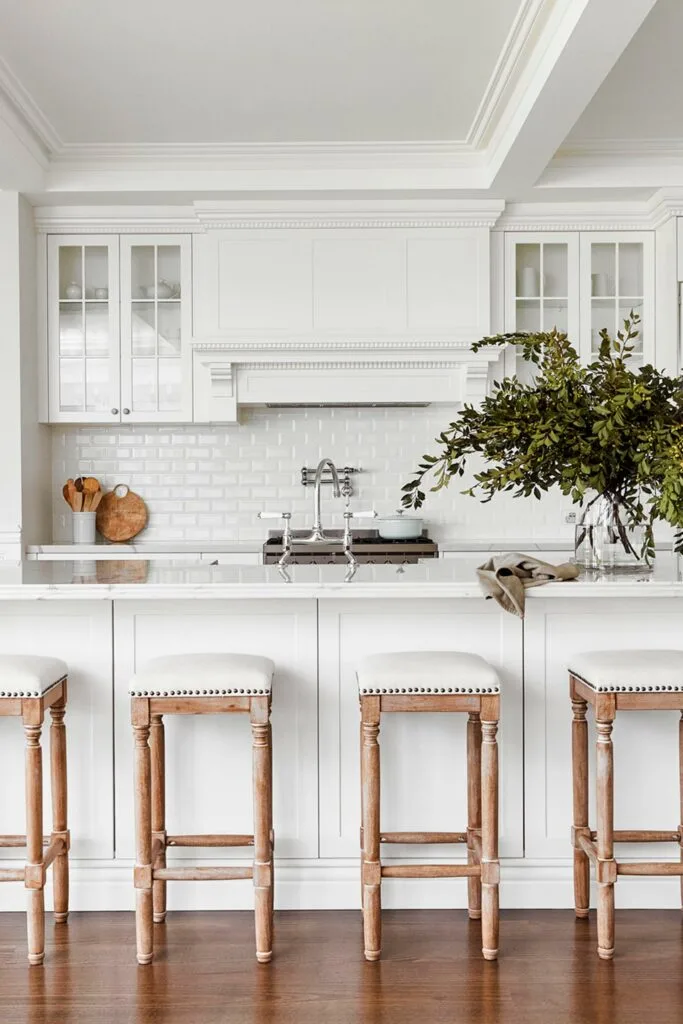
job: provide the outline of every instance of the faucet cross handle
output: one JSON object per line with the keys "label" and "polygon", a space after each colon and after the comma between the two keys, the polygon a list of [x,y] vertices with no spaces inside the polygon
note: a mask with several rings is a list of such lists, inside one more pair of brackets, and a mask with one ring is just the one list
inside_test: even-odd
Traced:
{"label": "faucet cross handle", "polygon": [[279,567],[283,567],[289,562],[291,555],[292,541],[291,524],[292,512],[258,512],[257,517],[262,520],[275,519],[281,519],[284,521],[283,536],[283,553],[278,563]]}

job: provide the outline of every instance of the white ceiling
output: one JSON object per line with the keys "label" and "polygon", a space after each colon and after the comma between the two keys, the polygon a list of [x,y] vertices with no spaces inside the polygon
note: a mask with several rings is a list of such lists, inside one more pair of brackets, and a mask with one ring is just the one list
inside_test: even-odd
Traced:
{"label": "white ceiling", "polygon": [[659,0],[627,47],[568,136],[567,144],[615,140],[683,140],[683,0]]}
{"label": "white ceiling", "polygon": [[148,144],[163,143],[310,142],[465,140],[521,0],[216,0],[63,0],[47,4],[44,0],[0,0],[0,56],[45,116],[62,143]]}

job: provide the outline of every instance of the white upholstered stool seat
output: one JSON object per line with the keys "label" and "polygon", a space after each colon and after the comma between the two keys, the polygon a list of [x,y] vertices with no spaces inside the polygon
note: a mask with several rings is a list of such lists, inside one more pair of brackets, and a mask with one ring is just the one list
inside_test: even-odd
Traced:
{"label": "white upholstered stool seat", "polygon": [[57,658],[27,655],[0,655],[0,698],[38,698],[67,677],[67,665]]}
{"label": "white upholstered stool seat", "polygon": [[416,652],[396,652],[377,654],[366,657],[357,668],[358,689],[362,695],[385,694],[400,694],[413,695],[426,694],[475,694],[500,693],[500,683],[497,673],[485,659],[475,654],[455,651],[420,651]]}
{"label": "white upholstered stool seat", "polygon": [[130,683],[130,694],[134,697],[168,697],[247,696],[267,695],[271,693],[274,665],[270,659],[250,655],[223,653],[201,653],[163,656],[153,659],[134,675]]}
{"label": "white upholstered stool seat", "polygon": [[612,650],[583,652],[572,657],[569,662],[569,672],[597,692],[650,692],[683,692],[683,650],[640,650]]}

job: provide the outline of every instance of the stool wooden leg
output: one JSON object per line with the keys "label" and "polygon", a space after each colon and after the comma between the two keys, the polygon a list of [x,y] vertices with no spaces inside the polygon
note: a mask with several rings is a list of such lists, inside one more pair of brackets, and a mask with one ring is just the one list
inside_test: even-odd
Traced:
{"label": "stool wooden leg", "polygon": [[614,883],[616,879],[616,865],[613,855],[613,749],[611,737],[613,725],[611,721],[597,721],[597,838],[598,908],[597,918],[598,932],[598,956],[603,959],[612,959],[614,952]]}
{"label": "stool wooden leg", "polygon": [[574,891],[575,913],[578,918],[587,918],[589,914],[590,880],[590,862],[587,854],[576,845],[579,830],[588,830],[588,728],[586,719],[587,703],[583,700],[572,696],[573,717],[572,730],[573,821],[574,829]]}
{"label": "stool wooden leg", "polygon": [[363,735],[361,769],[363,793],[363,863],[362,867],[364,951],[365,958],[370,961],[378,960],[381,953],[381,875],[380,852],[380,758],[378,740],[380,713],[380,698],[375,696],[362,696],[361,704],[362,731]]}
{"label": "stool wooden leg", "polygon": [[[679,841],[680,847],[680,859],[683,864],[683,711],[679,721],[679,778],[680,810]],[[683,874],[680,879],[681,889],[681,901],[683,907]]]}
{"label": "stool wooden leg", "polygon": [[40,739],[43,716],[42,700],[34,699],[24,702],[23,721],[26,741],[25,754],[26,843],[27,851],[25,874],[25,885],[29,892],[27,919],[28,941],[28,960],[33,965],[43,964],[45,940],[44,898],[43,833],[43,802],[42,757]]}
{"label": "stool wooden leg", "polygon": [[[472,712],[468,714],[467,733],[467,785],[468,823],[467,832],[468,864],[476,864],[477,860],[473,841],[475,832],[481,829],[481,757],[482,735],[480,713]],[[470,919],[481,919],[481,877],[470,876],[468,880],[468,911]]]}
{"label": "stool wooden leg", "polygon": [[499,871],[498,848],[498,749],[496,737],[498,726],[498,698],[482,698],[482,862],[481,866],[482,892],[482,952],[485,959],[490,960],[496,959],[498,954],[499,918]]}
{"label": "stool wooden leg", "polygon": [[65,922],[68,916],[69,894],[69,841],[67,831],[67,774],[66,751],[66,732],[64,724],[66,701],[66,692],[62,699],[51,706],[50,711],[52,721],[50,732],[51,782],[52,800],[52,833],[62,833],[65,837],[65,852],[56,857],[53,863],[53,882],[54,916],[56,922]]}
{"label": "stool wooden leg", "polygon": [[363,822],[364,818],[363,785],[363,770],[362,766],[363,748],[362,701],[359,700],[359,709],[361,712],[361,719],[359,722],[359,747],[360,769],[360,796],[361,824],[359,837],[360,841],[360,896],[361,916],[363,913],[364,892],[363,873],[364,845],[363,840]]}
{"label": "stool wooden leg", "polygon": [[272,817],[272,746],[269,699],[265,697],[252,697],[250,704],[250,714],[252,733],[253,768],[254,836],[254,864],[253,871],[255,906],[256,957],[261,964],[272,960],[273,928]]}
{"label": "stool wooden leg", "polygon": [[[165,803],[165,733],[162,715],[154,713],[151,717],[150,736],[151,770],[151,830],[154,836],[161,844],[153,864],[154,868],[166,868]],[[166,882],[162,880],[153,880],[153,923],[162,923],[166,916]]]}
{"label": "stool wooden leg", "polygon": [[135,780],[136,848],[136,864],[134,878],[136,893],[136,919],[137,959],[140,964],[150,964],[153,958],[153,906],[151,850],[151,753],[149,745],[150,726],[149,701],[144,698],[132,698],[132,716],[135,740],[134,774]]}

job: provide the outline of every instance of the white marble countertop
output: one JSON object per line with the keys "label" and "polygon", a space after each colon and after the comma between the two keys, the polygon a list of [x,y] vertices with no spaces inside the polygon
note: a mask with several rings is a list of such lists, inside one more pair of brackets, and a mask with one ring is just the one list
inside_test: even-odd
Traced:
{"label": "white marble countertop", "polygon": [[248,542],[214,542],[210,541],[194,542],[152,542],[136,541],[118,544],[103,542],[76,545],[71,543],[29,545],[26,549],[27,555],[49,554],[54,555],[71,554],[79,558],[88,555],[96,557],[100,554],[115,554],[123,556],[133,554],[151,555],[164,554],[188,554],[210,552],[219,554],[226,553],[261,553],[263,541],[255,540]]}
{"label": "white marble countertop", "polygon": [[[411,565],[360,565],[352,580],[347,581],[345,565],[300,565],[291,567],[285,580],[276,567],[231,565],[218,566],[154,561],[122,564],[104,561],[0,563],[0,599],[94,599],[297,598],[357,597],[362,598],[473,598],[482,596],[475,574],[481,554],[454,560],[433,560]],[[533,588],[528,593],[529,600],[589,597],[683,597],[683,583],[680,560],[670,555],[660,555],[653,572],[642,576],[595,577],[587,574],[574,581]]]}

